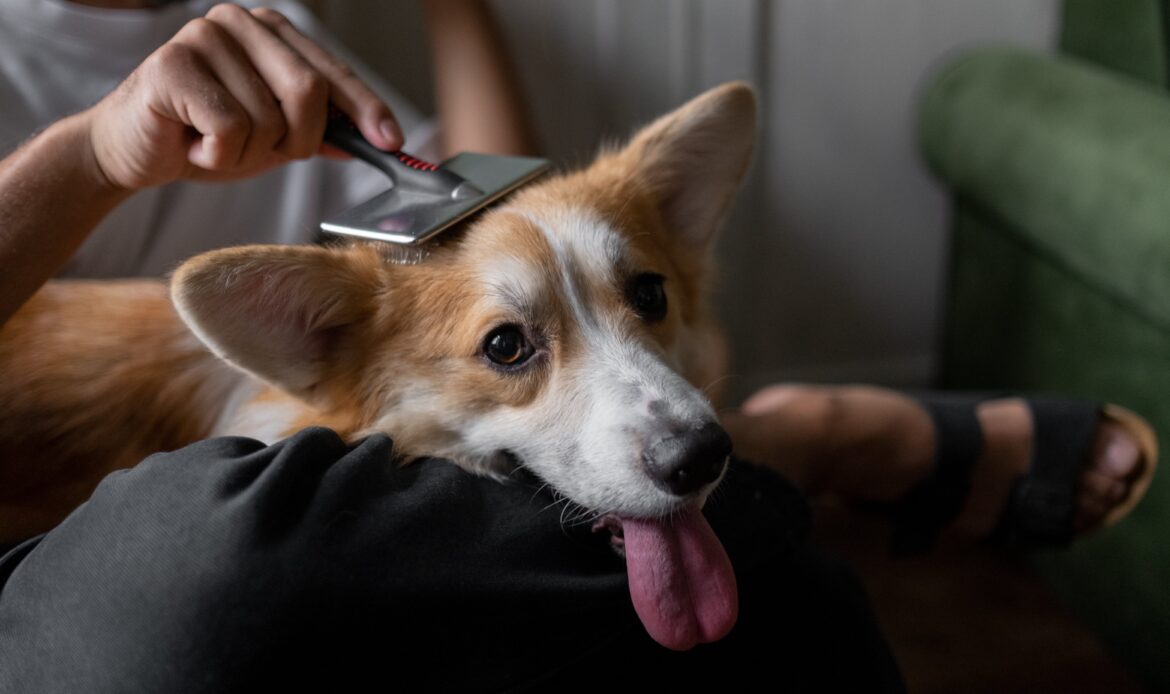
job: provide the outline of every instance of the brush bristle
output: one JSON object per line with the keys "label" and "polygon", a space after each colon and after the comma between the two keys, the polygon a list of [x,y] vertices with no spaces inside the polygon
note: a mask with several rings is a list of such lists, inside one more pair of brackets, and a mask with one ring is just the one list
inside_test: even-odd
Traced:
{"label": "brush bristle", "polygon": [[377,243],[381,257],[390,264],[403,265],[414,265],[423,262],[430,254],[430,246],[426,244],[418,245],[406,245],[385,242],[387,243]]}

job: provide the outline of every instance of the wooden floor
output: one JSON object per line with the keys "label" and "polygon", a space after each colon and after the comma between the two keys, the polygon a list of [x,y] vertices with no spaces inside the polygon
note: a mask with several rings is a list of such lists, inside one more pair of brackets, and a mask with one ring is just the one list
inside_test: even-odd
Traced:
{"label": "wooden floor", "polygon": [[828,502],[818,502],[816,532],[818,544],[828,552],[849,559],[861,576],[911,692],[926,694],[1073,692],[1123,694],[1147,691],[1106,652],[1101,643],[1059,604],[1039,578],[1024,564],[978,547],[940,548],[926,558],[892,559],[887,553],[888,527],[871,516]]}

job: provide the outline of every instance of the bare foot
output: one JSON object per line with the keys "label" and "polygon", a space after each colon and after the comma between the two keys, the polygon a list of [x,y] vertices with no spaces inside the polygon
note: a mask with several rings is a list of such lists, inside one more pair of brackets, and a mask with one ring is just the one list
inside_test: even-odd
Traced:
{"label": "bare foot", "polygon": [[[862,386],[832,387],[777,385],[760,390],[745,402],[740,412],[727,413],[723,419],[740,455],[779,470],[811,494],[832,493],[854,500],[895,501],[931,473],[935,448],[933,419],[915,400],[892,390]],[[974,467],[968,501],[951,527],[959,535],[982,538],[993,530],[1002,514],[1014,481],[1029,470],[1032,457],[1033,423],[1026,402],[1015,398],[982,402],[976,410],[984,435],[984,448]],[[1126,499],[1142,470],[1143,460],[1140,444],[1122,424],[1104,418],[1098,427],[1091,454],[1079,476],[1074,529],[1079,533],[1099,526],[1108,513]]]}

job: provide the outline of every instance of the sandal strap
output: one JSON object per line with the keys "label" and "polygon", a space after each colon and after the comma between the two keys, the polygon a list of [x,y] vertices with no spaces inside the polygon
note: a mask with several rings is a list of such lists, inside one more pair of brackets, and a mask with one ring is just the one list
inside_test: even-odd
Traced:
{"label": "sandal strap", "polygon": [[971,485],[971,474],[983,448],[982,428],[976,414],[977,400],[939,397],[918,397],[919,401],[930,414],[935,428],[935,451],[931,475],[913,487],[893,509],[894,530],[891,552],[902,556],[925,553],[932,548],[939,532],[956,518],[965,504]]}
{"label": "sandal strap", "polygon": [[1091,449],[1100,415],[1100,405],[1094,401],[1027,399],[1034,426],[1032,463],[1029,472],[1016,480],[1011,491],[1004,512],[989,539],[991,543],[1018,547],[1065,546],[1073,539],[1079,473]]}

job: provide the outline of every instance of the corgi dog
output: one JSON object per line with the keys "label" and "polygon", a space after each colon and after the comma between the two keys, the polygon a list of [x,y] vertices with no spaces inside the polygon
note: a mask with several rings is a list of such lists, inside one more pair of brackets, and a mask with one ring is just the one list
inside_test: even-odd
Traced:
{"label": "corgi dog", "polygon": [[730,561],[699,510],[722,476],[732,447],[705,392],[721,374],[726,348],[708,305],[713,242],[750,161],[755,138],[756,101],[750,86],[732,82],[705,93],[640,130],[626,145],[604,151],[588,167],[529,185],[450,236],[419,264],[390,263],[384,247],[371,241],[344,246],[250,246],[211,251],[182,263],[168,285],[156,280],[50,282],[0,329],[0,542],[49,529],[89,495],[102,476],[157,452],[216,435],[242,435],[272,442],[312,424],[330,427],[349,440],[385,431],[403,457],[444,457],[474,473],[501,477],[520,464],[621,537],[634,605],[651,636],[669,648],[684,649],[725,636],[736,619],[737,597]]}

